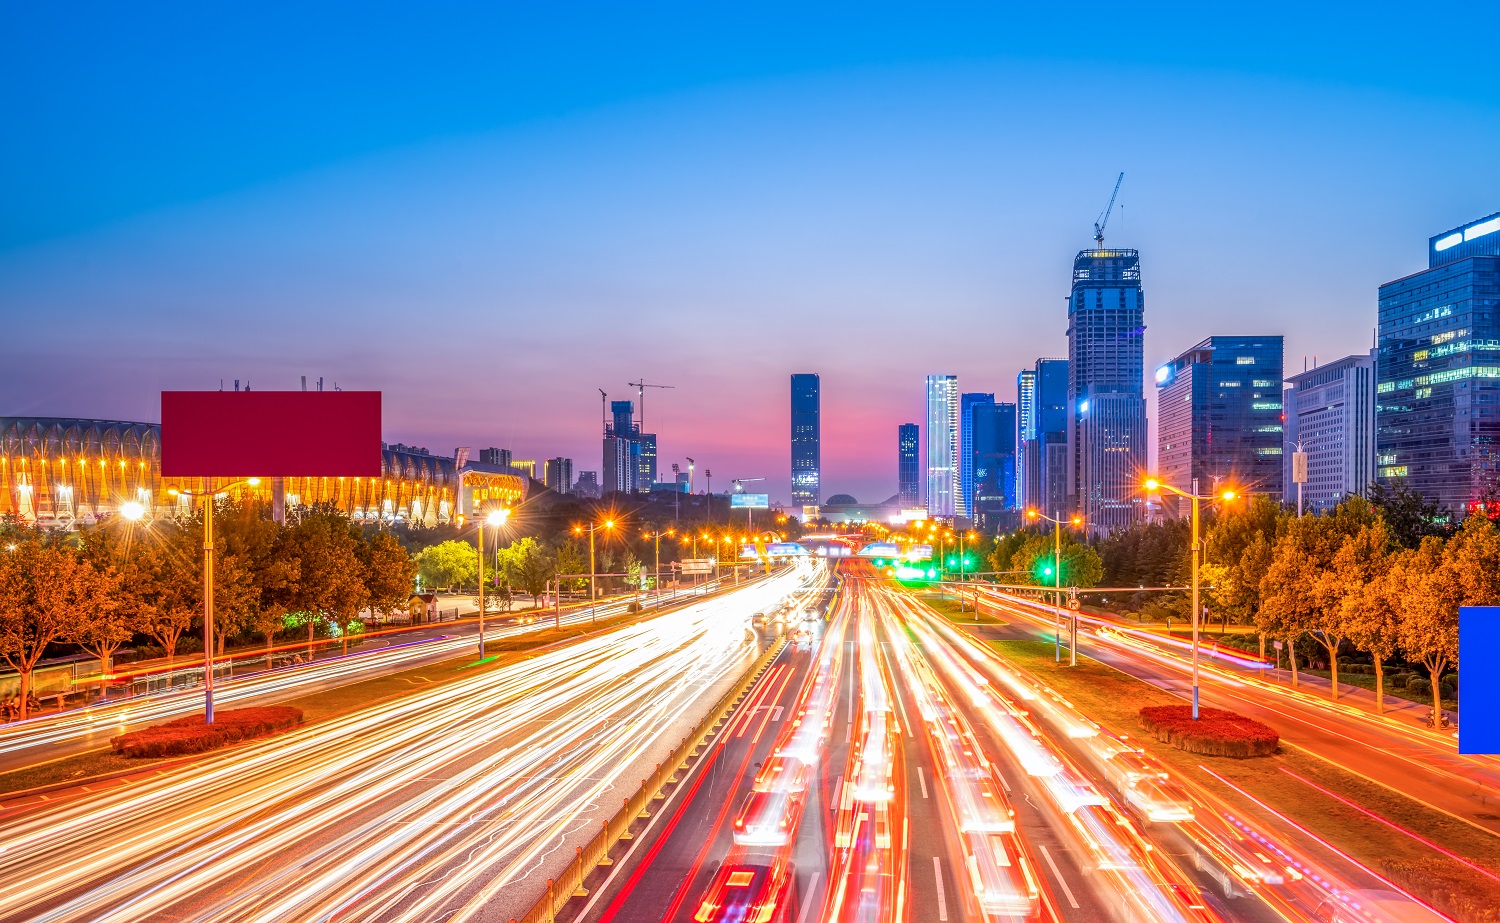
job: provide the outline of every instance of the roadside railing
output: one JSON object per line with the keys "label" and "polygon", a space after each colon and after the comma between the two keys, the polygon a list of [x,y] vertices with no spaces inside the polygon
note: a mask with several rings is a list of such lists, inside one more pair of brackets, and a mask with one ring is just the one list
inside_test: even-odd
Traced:
{"label": "roadside railing", "polygon": [[513,918],[509,923],[553,923],[571,900],[588,896],[586,881],[595,868],[614,864],[608,852],[618,842],[633,838],[631,828],[637,820],[650,819],[655,804],[666,799],[665,786],[677,784],[681,779],[680,773],[688,759],[699,756],[706,741],[715,734],[786,644],[784,633],[752,664],[733,687],[725,693],[693,730],[651,774],[631,797],[623,799],[622,808],[602,824],[599,831],[586,845],[576,848],[575,859],[554,879],[548,879],[546,893],[518,920]]}

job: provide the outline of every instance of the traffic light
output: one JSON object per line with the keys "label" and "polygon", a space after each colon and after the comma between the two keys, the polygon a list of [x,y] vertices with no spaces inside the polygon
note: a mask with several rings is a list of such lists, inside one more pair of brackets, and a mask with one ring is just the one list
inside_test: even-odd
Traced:
{"label": "traffic light", "polygon": [[1054,559],[1050,556],[1038,558],[1034,566],[1034,577],[1037,582],[1051,584],[1056,582],[1054,566]]}

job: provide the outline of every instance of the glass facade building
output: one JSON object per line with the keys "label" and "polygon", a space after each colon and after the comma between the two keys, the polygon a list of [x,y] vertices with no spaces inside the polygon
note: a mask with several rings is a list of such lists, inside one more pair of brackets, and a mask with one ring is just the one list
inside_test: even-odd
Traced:
{"label": "glass facade building", "polygon": [[1069,374],[1067,450],[1070,506],[1085,517],[1086,528],[1095,535],[1134,525],[1143,519],[1144,506],[1140,483],[1147,464],[1146,411],[1143,389],[1144,299],[1137,251],[1132,249],[1081,250],[1075,258],[1068,307]]}
{"label": "glass facade building", "polygon": [[991,402],[974,404],[971,409],[971,444],[973,480],[971,505],[972,517],[986,529],[993,528],[1004,511],[1015,509],[1017,504],[1017,404]]}
{"label": "glass facade building", "polygon": [[1017,374],[1017,410],[1015,443],[1017,447],[1016,462],[1016,489],[1018,499],[1027,496],[1028,459],[1025,447],[1035,436],[1034,406],[1035,400],[1036,381],[1035,370],[1026,369]]}
{"label": "glass facade building", "polygon": [[634,421],[634,401],[610,401],[612,422],[606,425],[603,443],[603,477],[601,492],[649,493],[656,479],[657,465],[656,435],[641,432],[640,425]]}
{"label": "glass facade building", "polygon": [[972,518],[976,516],[975,491],[975,454],[974,415],[976,407],[995,404],[994,393],[965,393],[960,396],[959,477],[960,485],[960,494],[964,499],[964,506],[958,511],[959,515]]}
{"label": "glass facade building", "polygon": [[791,497],[793,506],[817,506],[820,502],[820,378],[818,374],[791,374],[790,385],[790,442],[791,464]]}
{"label": "glass facade building", "polygon": [[898,502],[902,508],[914,508],[921,502],[920,447],[920,429],[917,423],[905,423],[898,426]]}
{"label": "glass facade building", "polygon": [[1429,238],[1429,268],[1379,287],[1379,308],[1376,411],[1377,481],[1387,485],[1402,483],[1455,516],[1462,516],[1495,484],[1500,468],[1500,217],[1500,212]]}
{"label": "glass facade building", "polygon": [[1069,375],[1067,359],[1042,358],[1037,360],[1035,367],[1030,373],[1034,382],[1032,422],[1017,452],[1024,458],[1024,476],[1021,483],[1019,501],[1026,508],[1034,508],[1055,516],[1066,510],[1068,503],[1068,456],[1067,452]]}
{"label": "glass facade building", "polygon": [[1350,356],[1286,378],[1283,400],[1285,423],[1283,450],[1283,502],[1296,504],[1298,497],[1291,470],[1293,455],[1299,445],[1307,457],[1307,481],[1302,487],[1303,508],[1314,511],[1328,511],[1347,494],[1363,494],[1375,480],[1375,354],[1371,353]]}
{"label": "glass facade building", "polygon": [[957,376],[951,375],[929,375],[926,379],[927,403],[927,510],[929,517],[951,519],[965,508],[959,478],[959,425],[960,407]]}
{"label": "glass facade building", "polygon": [[[1155,377],[1158,390],[1158,474],[1166,483],[1190,492],[1208,493],[1222,483],[1246,492],[1270,494],[1280,500],[1283,492],[1283,338],[1279,336],[1211,336],[1157,369]],[[1161,498],[1165,509],[1178,510],[1180,498],[1165,492]]]}

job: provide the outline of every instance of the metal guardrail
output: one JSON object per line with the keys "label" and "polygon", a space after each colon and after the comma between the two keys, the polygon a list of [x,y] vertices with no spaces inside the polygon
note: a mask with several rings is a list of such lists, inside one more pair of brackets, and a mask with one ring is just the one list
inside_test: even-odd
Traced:
{"label": "metal guardrail", "polygon": [[546,893],[518,920],[514,918],[509,923],[555,923],[559,914],[574,897],[587,897],[585,882],[595,868],[613,864],[608,851],[618,842],[632,837],[630,829],[637,820],[651,818],[653,803],[666,799],[663,788],[681,781],[678,774],[687,759],[698,755],[706,740],[715,733],[785,646],[787,639],[783,633],[746,672],[735,686],[726,692],[698,725],[642,783],[634,795],[623,800],[622,809],[602,823],[600,831],[585,845],[577,848],[575,858],[555,879],[548,879]]}

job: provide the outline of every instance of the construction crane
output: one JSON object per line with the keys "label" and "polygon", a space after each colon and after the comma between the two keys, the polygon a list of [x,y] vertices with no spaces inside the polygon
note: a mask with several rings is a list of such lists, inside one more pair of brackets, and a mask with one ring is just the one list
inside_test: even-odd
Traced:
{"label": "construction crane", "polygon": [[1094,224],[1094,239],[1096,243],[1096,249],[1103,249],[1104,231],[1120,188],[1124,175],[1122,170],[1118,178],[1107,207],[1101,214]]}
{"label": "construction crane", "polygon": [[603,389],[598,389],[601,396],[601,417],[602,431],[608,433],[607,394]]}
{"label": "construction crane", "polygon": [[638,389],[638,401],[640,405],[640,422],[643,432],[645,431],[644,418],[644,389],[648,387],[663,389],[675,389],[675,386],[659,384],[653,384],[643,380],[636,382],[628,382],[629,385]]}

